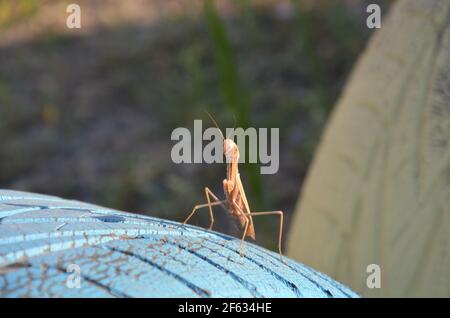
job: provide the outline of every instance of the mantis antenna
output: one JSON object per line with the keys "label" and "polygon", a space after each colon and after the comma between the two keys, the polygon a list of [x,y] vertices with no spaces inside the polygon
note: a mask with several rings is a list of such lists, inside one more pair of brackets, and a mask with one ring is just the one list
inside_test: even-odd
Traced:
{"label": "mantis antenna", "polygon": [[217,128],[218,128],[220,132],[223,139],[225,139],[225,138],[222,131],[216,121],[213,117],[208,111],[204,110],[204,111],[209,117],[212,121],[216,127]]}

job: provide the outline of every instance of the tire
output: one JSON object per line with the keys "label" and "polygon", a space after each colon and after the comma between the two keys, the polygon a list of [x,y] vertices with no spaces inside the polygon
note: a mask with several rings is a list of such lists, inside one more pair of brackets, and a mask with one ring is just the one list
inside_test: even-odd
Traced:
{"label": "tire", "polygon": [[239,253],[239,240],[219,233],[160,219],[123,212],[77,201],[61,199],[57,197],[0,189],[0,296],[5,297],[358,297],[354,292],[317,271],[286,258],[284,264],[279,260],[279,255],[252,244],[245,243],[243,258]]}
{"label": "tire", "polygon": [[[394,3],[387,18],[382,15],[381,29],[376,32],[354,70],[328,124],[304,185],[289,236],[288,255],[330,275],[365,296],[406,297],[450,297],[450,107],[450,2],[446,0],[407,0]],[[366,272],[369,264],[378,264],[381,271],[381,288],[369,289],[365,282],[370,274]]]}

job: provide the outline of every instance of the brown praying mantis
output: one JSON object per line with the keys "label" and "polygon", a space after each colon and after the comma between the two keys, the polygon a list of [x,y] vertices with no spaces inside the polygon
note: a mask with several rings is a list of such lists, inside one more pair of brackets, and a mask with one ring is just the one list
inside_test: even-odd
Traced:
{"label": "brown praying mantis", "polygon": [[275,211],[253,212],[250,209],[245,193],[238,168],[239,152],[237,144],[231,139],[225,138],[222,132],[213,117],[208,112],[207,114],[219,130],[223,139],[223,148],[226,161],[226,179],[223,180],[223,188],[225,195],[225,199],[221,200],[207,187],[204,188],[207,203],[194,206],[192,211],[182,224],[186,224],[198,209],[208,207],[210,215],[210,223],[209,230],[211,230],[214,223],[213,206],[221,205],[236,221],[238,225],[243,232],[240,245],[240,255],[243,256],[243,242],[247,236],[255,240],[255,231],[252,216],[273,215],[280,215],[278,243],[278,249],[280,258],[283,262],[281,245],[282,241],[283,217],[283,211]]}

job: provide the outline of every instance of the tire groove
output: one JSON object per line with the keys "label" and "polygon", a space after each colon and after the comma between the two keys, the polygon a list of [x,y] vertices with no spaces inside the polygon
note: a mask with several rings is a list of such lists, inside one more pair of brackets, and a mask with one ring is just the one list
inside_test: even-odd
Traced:
{"label": "tire groove", "polygon": [[[258,262],[244,254],[242,257],[243,257],[256,265],[270,274],[274,277],[292,290],[298,297],[302,297],[303,295],[297,286],[297,285],[283,277],[271,269],[264,265]],[[208,239],[205,239],[208,241],[212,243],[220,246],[227,249],[240,255],[240,252],[227,246]]]}
{"label": "tire groove", "polygon": [[[259,246],[255,245],[253,249],[264,254],[264,256],[258,253],[254,253],[261,257],[268,256],[274,260],[282,265],[287,266],[295,272],[301,275],[306,278],[313,283],[322,290],[328,295],[332,292],[322,287],[318,282],[316,282],[311,278],[306,275],[302,270],[287,263],[283,263],[278,257],[271,254],[264,250]],[[306,270],[310,273],[322,280],[330,284],[341,292],[345,295],[350,298],[355,297],[344,290],[337,284],[333,283],[332,279],[327,277],[319,272],[313,271],[309,266],[303,265]],[[237,250],[233,249],[235,252],[239,252]]]}
{"label": "tire groove", "polygon": [[57,198],[46,197],[18,196],[0,196],[0,202],[7,201],[26,200],[40,201],[55,202],[59,202],[63,203],[68,202],[73,202],[75,201],[65,199]]}
{"label": "tire groove", "polygon": [[[116,289],[110,286],[103,284],[96,280],[87,276],[84,274],[80,273],[80,277],[98,288],[99,288],[105,291],[115,297],[126,298],[132,298],[132,297],[123,292]],[[48,267],[48,268],[52,268],[57,270],[67,275],[67,271],[63,268],[59,266],[50,266],[46,264],[44,265]]]}
{"label": "tire groove", "polygon": [[[324,288],[321,286],[316,282],[309,277],[308,276],[287,264],[283,264],[286,265],[288,265],[288,267],[292,269],[295,272],[301,275],[307,279],[324,292],[324,294],[326,294],[328,298],[332,297],[333,295],[330,291],[325,288]],[[228,260],[230,260],[228,257],[223,254],[219,253],[219,252],[214,250],[209,247],[203,246],[203,248],[207,249],[213,253],[222,257]],[[263,257],[259,254],[255,253],[257,255],[261,257]],[[213,241],[207,240],[208,241],[214,243]],[[273,257],[272,255],[269,256]],[[273,262],[270,263],[274,264]],[[231,261],[235,262],[232,260],[231,260]]]}
{"label": "tire groove", "polygon": [[213,266],[222,271],[226,274],[231,276],[231,278],[243,286],[255,297],[263,297],[263,295],[258,292],[257,287],[234,272],[211,260],[197,252],[189,249],[182,245],[173,242],[167,241],[166,243],[170,245],[178,247],[183,250],[197,257]]}
{"label": "tire groove", "polygon": [[187,287],[195,293],[201,297],[208,298],[211,296],[209,291],[201,288],[196,285],[185,279],[179,275],[161,266],[142,256],[133,252],[124,250],[114,247],[108,246],[104,247],[108,249],[115,252],[121,253],[126,255],[137,259],[159,270],[169,276],[175,279]]}
{"label": "tire groove", "polygon": [[[50,223],[69,223],[67,222],[74,223],[114,223],[112,222],[106,222],[99,219],[95,217],[38,217],[36,218],[19,218],[9,219],[0,223],[5,224],[24,224],[39,223],[43,224]],[[113,222],[116,223],[139,225],[146,226],[150,223],[146,222],[133,221],[126,220],[119,222]]]}
{"label": "tire groove", "polygon": [[51,252],[53,253],[75,248],[81,248],[89,246],[95,246],[109,242],[115,240],[120,240],[120,237],[90,236],[89,238],[85,238],[54,243],[40,245],[35,247],[15,250],[9,253],[4,254],[0,254],[0,268],[15,263],[19,260],[25,258],[27,259],[47,254]]}
{"label": "tire groove", "polygon": [[78,206],[49,206],[29,205],[15,204],[9,203],[5,203],[5,205],[22,206],[22,208],[13,210],[6,210],[0,211],[0,220],[4,218],[16,215],[34,211],[45,210],[68,210],[85,211],[96,214],[94,213],[103,214],[97,212],[105,210],[93,208]]}
{"label": "tire groove", "polygon": [[[322,286],[317,282],[303,272],[302,271],[302,270],[297,268],[298,266],[297,267],[287,263],[285,264],[281,262],[279,258],[271,254],[266,252],[263,250],[258,246],[256,246],[255,250],[257,250],[263,253],[283,265],[286,265],[295,272],[301,275],[307,279],[319,288],[325,292],[328,296],[332,292]],[[332,280],[324,275],[311,269],[311,268],[305,265],[303,265],[305,270],[322,280],[330,284],[341,292],[345,295],[350,298],[354,297],[353,296],[344,290],[338,285],[332,282]],[[258,255],[261,256],[262,258],[262,255]]]}
{"label": "tire groove", "polygon": [[30,234],[25,234],[0,238],[0,245],[14,244],[24,242],[57,238],[83,237],[88,236],[101,237],[105,237],[109,236],[113,237],[117,236],[119,238],[122,236],[127,236],[127,238],[135,238],[144,235],[164,235],[177,234],[169,231],[165,232],[152,229],[149,230],[144,228],[131,228],[127,229],[121,228],[93,228],[95,229],[83,230],[53,231],[54,232],[41,232]]}
{"label": "tire groove", "polygon": [[[85,211],[92,214],[97,214],[105,216],[109,216],[124,217],[132,219],[141,220],[158,227],[175,229],[182,231],[179,229],[185,226],[183,225],[179,225],[174,222],[163,220],[151,217],[146,217],[135,215],[129,213],[105,209],[101,209],[88,207],[68,206],[49,206],[29,205],[28,204],[28,208],[21,209],[5,211],[0,211],[0,224],[2,224],[2,219],[19,214],[39,210],[37,211],[54,210],[68,210]],[[192,231],[200,232],[201,230],[194,227],[187,227]],[[8,204],[8,205],[21,206],[27,206],[27,205]],[[213,233],[212,231],[207,233]]]}

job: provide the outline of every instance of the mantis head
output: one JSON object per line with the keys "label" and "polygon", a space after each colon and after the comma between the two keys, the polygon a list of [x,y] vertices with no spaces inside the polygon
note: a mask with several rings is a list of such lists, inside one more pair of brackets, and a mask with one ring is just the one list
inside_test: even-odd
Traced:
{"label": "mantis head", "polygon": [[238,147],[235,142],[231,139],[229,138],[225,138],[223,133],[219,126],[215,120],[209,112],[205,111],[205,112],[210,118],[216,127],[218,129],[219,129],[221,135],[224,141],[223,144],[224,155],[225,155],[227,164],[228,163],[234,163],[238,162],[239,156],[239,152]]}
{"label": "mantis head", "polygon": [[226,138],[228,139],[224,139],[223,147],[224,149],[224,154],[226,158],[226,162],[228,163],[237,162],[239,158],[239,151],[237,146],[233,140]]}

